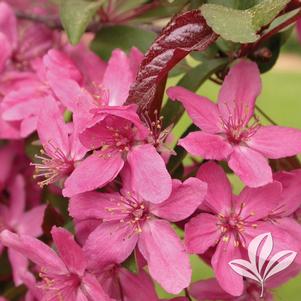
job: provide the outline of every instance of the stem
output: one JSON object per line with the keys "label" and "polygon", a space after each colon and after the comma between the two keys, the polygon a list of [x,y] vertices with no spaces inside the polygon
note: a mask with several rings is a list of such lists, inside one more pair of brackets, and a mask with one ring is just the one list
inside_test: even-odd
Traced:
{"label": "stem", "polygon": [[185,288],[185,294],[186,298],[190,301],[192,301],[192,299],[187,288]]}
{"label": "stem", "polygon": [[[31,21],[37,23],[43,24],[49,28],[51,29],[58,30],[64,30],[64,29],[60,20],[60,19],[55,16],[43,16],[32,14],[22,11],[16,10],[15,13],[18,19]],[[111,26],[115,24],[113,20],[112,22],[102,20],[98,20],[93,22],[87,27],[86,32],[90,32],[94,33],[98,32],[101,28],[108,26]],[[151,24],[139,24],[134,26],[142,29],[151,31],[157,34],[161,32],[162,28]]]}
{"label": "stem", "polygon": [[298,13],[291,18],[287,20],[281,24],[277,26],[272,30],[262,37],[258,42],[254,44],[255,48],[264,41],[268,39],[272,36],[277,33],[283,29],[287,27],[298,20],[301,16],[301,9]]}
{"label": "stem", "polygon": [[62,25],[59,19],[60,18],[58,18],[54,16],[47,16],[37,15],[33,14],[18,10],[16,10],[15,13],[18,19],[28,20],[33,22],[40,23],[41,23],[52,29],[63,29]]}
{"label": "stem", "polygon": [[265,41],[269,39],[269,38],[277,33],[283,29],[287,27],[297,21],[301,16],[301,9],[298,13],[291,18],[287,20],[281,24],[277,26],[269,32],[261,37],[256,43],[252,44],[248,44],[242,45],[237,55],[234,55],[234,57],[243,57],[247,56],[252,53],[257,49],[258,49],[261,44]]}
{"label": "stem", "polygon": [[258,105],[255,106],[255,107],[260,114],[267,120],[268,120],[271,124],[276,125],[278,124],[272,119],[262,110],[258,107]]}

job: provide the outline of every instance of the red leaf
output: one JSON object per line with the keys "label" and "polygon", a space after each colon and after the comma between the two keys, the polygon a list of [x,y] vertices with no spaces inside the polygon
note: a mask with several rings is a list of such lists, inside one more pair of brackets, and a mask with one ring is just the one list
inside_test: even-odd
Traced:
{"label": "red leaf", "polygon": [[45,237],[45,239],[51,239],[51,235],[50,233],[53,226],[63,226],[64,224],[64,219],[62,215],[49,203],[46,208],[42,225],[43,233]]}
{"label": "red leaf", "polygon": [[[161,100],[155,100],[157,88],[161,81],[174,66],[188,54],[194,50],[203,51],[216,40],[217,36],[206,23],[205,19],[202,16],[200,11],[193,10],[174,17],[166,27],[162,31],[158,38],[154,42],[146,54],[142,62],[135,82],[131,88],[127,103],[134,103],[138,104],[141,110],[148,108],[153,101],[161,105]],[[160,107],[155,108],[160,110]]]}

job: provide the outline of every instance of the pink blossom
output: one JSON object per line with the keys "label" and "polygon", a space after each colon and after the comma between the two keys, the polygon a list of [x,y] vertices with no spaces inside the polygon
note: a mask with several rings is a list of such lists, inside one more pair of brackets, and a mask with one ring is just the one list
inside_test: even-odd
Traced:
{"label": "pink blossom", "polygon": [[35,155],[39,163],[33,163],[36,170],[36,175],[33,177],[41,179],[39,183],[41,186],[64,180],[71,174],[75,167],[76,162],[83,158],[87,151],[87,149],[83,147],[79,140],[76,124],[72,123],[70,124],[66,124],[63,119],[63,115],[54,99],[50,99],[44,103],[44,107],[39,116],[37,127],[38,134],[43,147],[40,155]]}
{"label": "pink blossom", "polygon": [[[213,162],[208,162],[200,167],[197,177],[208,184],[208,190],[206,199],[202,206],[203,212],[190,220],[185,226],[185,243],[189,252],[194,253],[201,254],[207,251],[210,247],[214,247],[215,252],[211,259],[211,263],[220,286],[228,293],[235,296],[241,295],[243,291],[243,281],[242,277],[235,273],[228,264],[231,260],[243,258],[249,242],[255,237],[260,234],[268,232],[272,233],[274,240],[277,242],[273,250],[274,253],[285,249],[300,252],[300,246],[296,237],[300,237],[301,231],[301,226],[296,223],[292,218],[286,219],[279,217],[273,220],[271,217],[274,210],[278,209],[282,191],[282,185],[277,181],[258,188],[253,188],[245,187],[241,193],[237,196],[232,194],[231,187],[229,182],[222,168]],[[295,260],[294,271],[290,270],[290,278],[295,274],[295,269],[300,269],[300,256]],[[290,225],[287,229],[281,225],[284,224]]]}
{"label": "pink blossom", "polygon": [[147,140],[149,136],[150,132],[140,120],[137,114],[135,105],[127,106],[103,106],[93,111],[94,115],[87,128],[80,136],[81,141],[86,148],[96,150],[95,152],[80,163],[65,183],[65,188],[62,193],[66,196],[72,196],[76,194],[102,187],[116,178],[126,162],[128,162],[133,176],[132,180],[139,191],[136,191],[145,199],[154,203],[159,203],[166,199],[171,193],[171,178],[166,168],[164,160],[158,153],[155,145],[149,144]]}
{"label": "pink blossom", "polygon": [[[272,172],[268,162],[267,158],[276,159],[294,155],[301,152],[301,131],[296,129],[276,126],[261,126],[254,114],[254,109],[256,98],[259,94],[261,90],[261,84],[259,71],[257,65],[249,61],[242,61],[232,67],[224,82],[219,94],[217,105],[206,98],[197,95],[181,87],[176,87],[168,89],[168,95],[173,99],[178,99],[183,104],[194,123],[202,129],[202,131],[192,132],[178,143],[194,156],[201,156],[206,159],[223,160],[227,160],[230,168],[238,175],[245,184],[251,187],[258,187],[272,182]],[[250,122],[251,117],[254,117],[254,121]]]}
{"label": "pink blossom", "polygon": [[[7,189],[10,197],[8,201],[9,205],[7,206],[3,204],[0,205],[0,231],[6,229],[22,235],[31,235],[38,238],[42,233],[42,229],[41,227],[44,215],[45,205],[37,206],[28,211],[25,211],[25,184],[24,179],[21,175],[17,175],[10,183]],[[16,285],[22,284],[21,276],[27,268],[27,260],[20,254],[13,249],[9,249],[8,252],[9,259],[12,265],[13,271],[14,281]],[[3,250],[3,245],[0,245],[0,249]]]}
{"label": "pink blossom", "polygon": [[32,71],[32,65],[35,61],[37,59],[43,56],[53,45],[55,41],[55,33],[44,25],[25,21],[18,21],[12,8],[6,2],[0,2],[0,31],[1,47],[0,70],[6,68],[9,70]]}
{"label": "pink blossom", "polygon": [[[44,63],[47,73],[47,78],[50,86],[57,97],[69,110],[73,112],[75,118],[79,120],[80,128],[84,129],[86,124],[93,115],[90,113],[91,109],[95,109],[105,105],[112,106],[123,105],[128,96],[130,87],[134,80],[137,72],[138,66],[141,61],[143,56],[138,49],[133,48],[128,56],[122,51],[118,49],[114,50],[111,57],[108,62],[107,65],[91,52],[87,52],[83,56],[82,47],[78,46],[76,48],[66,47],[66,54],[54,50],[50,51],[44,59]],[[70,69],[71,61],[73,61],[81,75],[77,80],[68,76],[68,69]]]}
{"label": "pink blossom", "polygon": [[[40,107],[38,101],[43,95],[42,91],[37,89],[37,84],[38,78],[36,72],[42,56],[52,47],[57,43],[57,34],[44,25],[25,21],[17,21],[16,17],[11,7],[4,2],[0,2],[0,45],[1,50],[0,59],[0,90],[3,94],[4,98],[0,108],[1,118],[0,122],[5,127],[2,136],[15,139],[29,135],[34,129],[36,121],[33,115]],[[18,90],[22,90],[22,93]]]}
{"label": "pink blossom", "polygon": [[78,301],[82,300],[93,301],[109,301],[111,300],[105,293],[95,277],[95,276],[87,271],[87,266],[86,259],[79,245],[74,240],[71,234],[66,230],[62,228],[58,228],[54,227],[51,232],[58,253],[54,252],[51,248],[33,237],[25,234],[18,235],[6,230],[0,234],[1,242],[10,249],[21,253],[38,266],[40,271],[39,275],[42,280],[40,285],[43,290],[43,300],[52,300],[61,299],[65,301]]}
{"label": "pink blossom", "polygon": [[84,250],[89,256],[89,266],[96,268],[110,264],[123,262],[132,252],[137,244],[141,253],[147,262],[150,274],[169,292],[178,293],[190,283],[191,272],[188,257],[179,238],[174,231],[168,221],[174,222],[182,220],[190,216],[201,203],[206,192],[206,184],[195,178],[190,178],[183,183],[178,180],[173,180],[173,189],[170,197],[160,204],[154,204],[147,201],[138,193],[140,185],[144,185],[143,181],[133,185],[128,172],[123,172],[123,187],[119,193],[107,193],[89,192],[72,197],[69,209],[71,216],[78,220],[100,219],[103,221],[89,236],[84,245]]}

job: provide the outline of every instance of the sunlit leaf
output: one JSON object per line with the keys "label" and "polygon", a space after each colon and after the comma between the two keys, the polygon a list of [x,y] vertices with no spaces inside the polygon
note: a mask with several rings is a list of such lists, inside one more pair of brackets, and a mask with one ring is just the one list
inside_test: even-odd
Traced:
{"label": "sunlit leaf", "polygon": [[65,0],[60,2],[60,17],[64,28],[68,36],[69,40],[72,44],[77,44],[80,40],[81,37],[85,31],[87,27],[100,7],[106,0],[91,1],[85,0]]}

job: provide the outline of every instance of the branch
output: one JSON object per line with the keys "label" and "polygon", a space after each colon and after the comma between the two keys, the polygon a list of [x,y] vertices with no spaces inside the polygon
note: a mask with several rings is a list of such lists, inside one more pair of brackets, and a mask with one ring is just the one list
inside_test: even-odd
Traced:
{"label": "branch", "polygon": [[[64,29],[61,22],[59,18],[55,16],[45,16],[37,15],[22,11],[16,9],[15,13],[18,19],[31,21],[37,23],[43,24],[49,28],[51,29],[58,30],[64,30]],[[90,32],[94,33],[98,32],[101,28],[116,25],[121,23],[102,22],[99,20],[93,22],[87,27],[86,32]],[[162,27],[157,26],[150,24],[142,24],[140,25],[135,25],[135,26],[145,30],[151,31],[157,34],[161,33]]]}
{"label": "branch", "polygon": [[43,24],[52,29],[57,29],[62,30],[63,28],[59,18],[58,18],[54,16],[47,16],[37,15],[33,14],[18,10],[16,10],[15,13],[17,18],[22,20],[26,20],[34,22]]}
{"label": "branch", "polygon": [[185,288],[185,294],[186,298],[190,301],[192,301],[191,297],[187,288]]}

